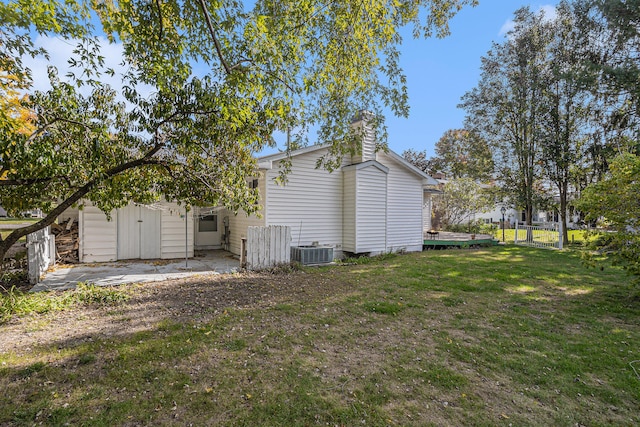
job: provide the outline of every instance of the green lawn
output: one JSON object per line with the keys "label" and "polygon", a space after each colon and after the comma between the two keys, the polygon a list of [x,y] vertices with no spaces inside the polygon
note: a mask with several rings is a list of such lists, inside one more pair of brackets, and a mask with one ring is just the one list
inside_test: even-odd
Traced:
{"label": "green lawn", "polygon": [[1,228],[3,224],[28,224],[39,221],[41,219],[39,218],[0,218],[0,228]]}
{"label": "green lawn", "polygon": [[[639,425],[640,379],[634,369],[640,370],[640,301],[627,276],[619,268],[585,269],[576,252],[525,248],[509,245],[477,250],[430,251],[341,266],[308,269],[285,275],[228,276],[222,281],[203,280],[183,306],[204,308],[184,321],[171,314],[130,334],[93,338],[89,329],[96,318],[86,319],[87,334],[83,340],[52,340],[21,354],[0,353],[0,425],[190,425],[269,426],[318,425],[418,426],[433,425],[516,426]],[[103,317],[130,316],[130,321],[142,325],[133,297],[97,312]],[[242,290],[232,306],[219,303],[226,291]],[[26,317],[36,331],[42,322],[55,322],[55,317]],[[121,288],[135,294],[140,288]],[[185,286],[176,281],[175,291]],[[280,289],[288,290],[276,298]]]}
{"label": "green lawn", "polygon": [[[38,218],[0,218],[0,235],[4,240],[13,230],[11,229],[3,228],[3,225],[12,224],[10,225],[21,224],[28,225],[41,220]],[[24,241],[26,240],[25,236],[18,241]]]}
{"label": "green lawn", "polygon": [[[584,242],[585,238],[585,231],[581,230],[568,230],[568,236],[569,242],[574,243],[580,243]],[[508,243],[513,243],[515,236],[515,229],[505,229],[505,241]],[[518,240],[526,240],[526,230],[520,229],[518,231]],[[499,229],[494,232],[494,237],[502,242],[502,231],[503,230]],[[547,234],[537,230],[533,230],[534,239],[540,235]]]}

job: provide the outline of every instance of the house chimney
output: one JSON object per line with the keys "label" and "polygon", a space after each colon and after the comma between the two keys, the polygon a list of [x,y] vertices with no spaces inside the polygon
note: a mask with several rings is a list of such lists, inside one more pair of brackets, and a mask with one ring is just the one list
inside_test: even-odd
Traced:
{"label": "house chimney", "polygon": [[366,110],[362,110],[353,118],[351,125],[355,131],[362,134],[362,139],[361,146],[356,150],[356,154],[352,155],[352,163],[354,164],[376,159],[376,139],[375,132],[370,123],[374,118],[374,114],[371,112]]}

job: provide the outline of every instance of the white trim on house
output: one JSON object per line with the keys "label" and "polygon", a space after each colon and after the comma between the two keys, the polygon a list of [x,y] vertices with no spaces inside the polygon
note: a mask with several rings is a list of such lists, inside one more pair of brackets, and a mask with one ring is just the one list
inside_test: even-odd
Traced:
{"label": "white trim on house", "polygon": [[343,171],[353,169],[358,170],[372,166],[376,167],[377,168],[383,172],[387,174],[389,173],[389,168],[375,160],[370,160],[365,162],[349,165],[341,167]]}
{"label": "white trim on house", "polygon": [[438,186],[438,181],[433,178],[417,167],[405,159],[405,158],[390,150],[382,153],[387,155],[393,159],[425,180],[424,185],[431,186]]}
{"label": "white trim on house", "polygon": [[[264,156],[258,158],[258,164],[265,163],[265,166],[267,166],[267,162],[271,162],[271,163],[290,157],[298,156],[304,154],[309,153],[328,148],[331,144],[315,144],[295,150],[291,151],[288,154],[286,151],[272,154]],[[263,169],[272,169],[272,164],[271,167],[266,167]]]}

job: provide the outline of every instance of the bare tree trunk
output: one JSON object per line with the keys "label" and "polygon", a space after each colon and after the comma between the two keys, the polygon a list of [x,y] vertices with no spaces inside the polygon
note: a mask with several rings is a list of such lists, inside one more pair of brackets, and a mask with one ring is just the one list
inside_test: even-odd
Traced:
{"label": "bare tree trunk", "polygon": [[[532,224],[533,210],[533,206],[532,205],[528,205],[525,210],[525,221],[527,226],[531,226]],[[532,242],[533,240],[533,232],[531,227],[527,227],[527,233],[526,238],[528,242]]]}
{"label": "bare tree trunk", "polygon": [[568,191],[566,183],[562,187],[560,191],[560,219],[562,226],[563,235],[562,236],[563,242],[565,245],[569,243],[568,237],[567,222],[567,191]]}

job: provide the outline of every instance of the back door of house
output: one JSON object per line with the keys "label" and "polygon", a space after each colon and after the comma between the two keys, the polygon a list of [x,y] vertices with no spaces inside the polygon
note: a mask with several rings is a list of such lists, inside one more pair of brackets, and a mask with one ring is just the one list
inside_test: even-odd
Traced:
{"label": "back door of house", "polygon": [[221,228],[219,224],[219,216],[215,213],[210,213],[202,212],[196,219],[196,246],[203,249],[221,247]]}
{"label": "back door of house", "polygon": [[119,209],[117,214],[118,238],[118,259],[151,259],[160,258],[161,254],[160,242],[161,222],[161,211],[147,208],[135,205],[130,205],[126,207]]}

